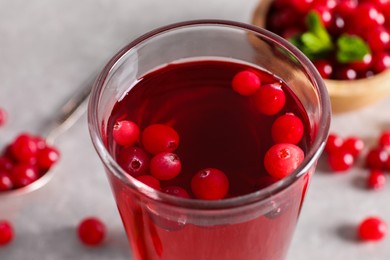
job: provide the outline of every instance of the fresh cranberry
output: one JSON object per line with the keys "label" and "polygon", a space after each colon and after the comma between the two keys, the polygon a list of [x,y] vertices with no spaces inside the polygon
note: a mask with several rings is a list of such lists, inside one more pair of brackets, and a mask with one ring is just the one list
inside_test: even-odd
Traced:
{"label": "fresh cranberry", "polygon": [[361,240],[366,241],[377,241],[382,240],[385,236],[387,232],[387,226],[385,222],[380,218],[375,216],[376,217],[369,217],[365,219],[359,224],[358,229],[358,235]]}
{"label": "fresh cranberry", "polygon": [[138,140],[140,133],[140,131],[138,125],[131,121],[126,120],[122,120],[115,123],[113,127],[113,131],[112,134],[114,139],[117,144],[124,146],[132,146]]}
{"label": "fresh cranberry", "polygon": [[357,74],[356,70],[355,70],[349,66],[343,66],[339,68],[338,68],[335,74],[336,75],[336,79],[343,80],[354,80],[357,78]]}
{"label": "fresh cranberry", "polygon": [[46,147],[38,151],[37,162],[37,163],[41,170],[42,169],[47,170],[49,169],[59,160],[60,156],[59,151],[55,148],[50,146],[46,146]]}
{"label": "fresh cranberry", "polygon": [[348,170],[353,166],[354,162],[354,158],[352,154],[346,151],[342,150],[338,150],[338,151],[328,154],[328,164],[330,169],[335,172],[343,172]]}
{"label": "fresh cranberry", "polygon": [[10,176],[10,175],[5,172],[2,172],[0,169],[0,192],[3,191],[7,191],[12,189],[13,187],[13,182]]}
{"label": "fresh cranberry", "polygon": [[385,5],[390,3],[390,1],[388,0],[360,0],[362,4],[363,3],[370,3],[374,5],[378,8],[380,9],[381,8],[385,6]]}
{"label": "fresh cranberry", "polygon": [[39,152],[41,150],[45,149],[47,146],[46,140],[43,137],[39,136],[33,136],[32,138],[33,140],[36,144],[38,151]]}
{"label": "fresh cranberry", "polygon": [[301,148],[293,144],[282,143],[276,144],[269,148],[264,157],[264,164],[265,168],[270,175],[275,178],[280,179],[284,178],[290,174],[299,167],[304,158],[304,153]]}
{"label": "fresh cranberry", "polygon": [[329,27],[330,26],[333,19],[333,16],[331,12],[326,6],[320,5],[316,5],[313,10],[318,14],[322,22],[325,27]]}
{"label": "fresh cranberry", "polygon": [[356,157],[363,151],[365,144],[364,146],[364,141],[360,138],[359,137],[351,136],[352,137],[348,137],[344,142],[342,148],[349,153]]}
{"label": "fresh cranberry", "polygon": [[276,119],[272,125],[271,130],[272,138],[275,143],[283,143],[298,144],[302,138],[304,131],[304,127],[301,119],[292,113],[288,113],[281,116]]}
{"label": "fresh cranberry", "polygon": [[376,169],[380,170],[384,168],[389,156],[386,150],[382,149],[384,148],[376,147],[378,148],[372,148],[368,153],[366,156],[366,164],[368,168],[372,169]]}
{"label": "fresh cranberry", "polygon": [[36,143],[34,140],[34,137],[28,134],[20,134],[14,141],[11,146],[11,150],[13,155],[18,161],[26,163],[30,163],[31,159],[36,158],[38,150]]}
{"label": "fresh cranberry", "polygon": [[286,8],[276,11],[278,12],[273,14],[271,13],[269,18],[268,19],[268,26],[274,30],[280,30],[286,27],[287,26],[297,25],[297,20],[296,13],[290,8]]}
{"label": "fresh cranberry", "polygon": [[384,187],[386,180],[385,176],[382,171],[378,170],[371,170],[368,177],[367,184],[368,188],[375,189],[380,189]]}
{"label": "fresh cranberry", "polygon": [[362,3],[357,6],[356,10],[353,15],[353,18],[354,26],[359,25],[362,29],[369,30],[370,30],[374,28],[378,25],[379,25],[378,20],[378,16],[380,13],[377,8],[373,4],[369,3]]}
{"label": "fresh cranberry", "polygon": [[385,131],[381,133],[378,141],[380,147],[389,148],[390,148],[390,131]]}
{"label": "fresh cranberry", "polygon": [[359,72],[367,71],[370,67],[372,63],[373,59],[371,54],[366,54],[361,61],[356,61],[349,63],[350,68],[351,68],[356,71]]}
{"label": "fresh cranberry", "polygon": [[179,142],[179,136],[177,132],[171,127],[166,125],[160,124],[152,124],[144,129],[141,139],[142,139],[142,143],[145,149],[149,152],[153,154],[157,154],[163,152],[172,152],[178,148]]}
{"label": "fresh cranberry", "polygon": [[372,52],[377,53],[383,52],[386,49],[390,42],[390,36],[389,32],[385,28],[381,26],[377,26],[375,29],[367,31],[366,35],[365,37],[370,48]]}
{"label": "fresh cranberry", "polygon": [[0,126],[2,126],[6,123],[7,119],[7,115],[6,111],[2,108],[0,106]]}
{"label": "fresh cranberry", "polygon": [[332,9],[336,8],[337,4],[338,4],[338,0],[316,0],[315,2],[319,5],[321,5],[329,9],[330,10],[334,10]]}
{"label": "fresh cranberry", "polygon": [[169,187],[165,187],[162,191],[165,193],[179,197],[184,198],[190,198],[189,194],[188,193],[184,188],[177,186],[167,186]]}
{"label": "fresh cranberry", "polygon": [[156,190],[161,190],[161,186],[159,180],[158,180],[152,176],[148,175],[142,175],[135,178],[137,179],[137,180],[152,188]]}
{"label": "fresh cranberry", "polygon": [[258,111],[263,114],[268,115],[273,115],[277,113],[282,110],[285,104],[286,97],[280,83],[272,83],[274,84],[269,84],[261,86],[257,92],[253,95],[255,105]]}
{"label": "fresh cranberry", "polygon": [[77,231],[79,239],[82,243],[88,246],[97,246],[101,244],[104,240],[106,233],[106,228],[104,223],[99,219],[95,217],[88,217],[90,218],[83,219],[79,224],[77,228]]}
{"label": "fresh cranberry", "polygon": [[0,156],[0,171],[2,170],[6,172],[10,172],[11,171],[13,167],[13,163],[11,159],[5,156]]}
{"label": "fresh cranberry", "polygon": [[358,5],[358,0],[341,0],[335,8],[335,12],[340,15],[344,18],[348,18],[350,15],[354,13]]}
{"label": "fresh cranberry", "polygon": [[331,62],[327,60],[324,59],[313,61],[316,68],[322,77],[322,78],[327,79],[331,78],[333,71],[333,67]]}
{"label": "fresh cranberry", "polygon": [[338,36],[345,32],[344,31],[344,30],[346,26],[346,22],[344,17],[336,13],[334,13],[333,16],[333,18],[330,23],[327,29],[332,36]]}
{"label": "fresh cranberry", "polygon": [[12,173],[12,177],[14,185],[17,188],[26,186],[32,183],[38,179],[39,178],[37,169],[35,167],[27,165],[24,165],[20,164],[22,165],[17,165],[13,168]]}
{"label": "fresh cranberry", "polygon": [[181,163],[180,158],[176,155],[177,154],[164,152],[156,155],[151,159],[150,164],[150,172],[152,176],[159,180],[169,180],[174,178],[180,173],[181,169]]}
{"label": "fresh cranberry", "polygon": [[325,151],[328,153],[333,153],[339,150],[343,146],[344,140],[338,135],[334,133],[330,133],[328,137],[326,142]]}
{"label": "fresh cranberry", "polygon": [[118,162],[121,167],[129,174],[134,177],[145,174],[148,172],[149,168],[149,159],[148,155],[144,152],[144,150],[138,147],[127,147],[122,150],[121,151],[118,157]]}
{"label": "fresh cranberry", "polygon": [[390,56],[387,52],[383,52],[375,55],[373,63],[372,66],[372,68],[375,73],[379,73],[384,71],[385,70],[390,67]]}
{"label": "fresh cranberry", "polygon": [[292,8],[293,8],[298,12],[304,14],[308,13],[310,10],[314,1],[315,0],[290,0],[290,4]]}
{"label": "fresh cranberry", "polygon": [[242,71],[236,74],[233,78],[232,82],[232,86],[233,90],[243,96],[248,96],[254,94],[261,84],[261,80],[260,79],[254,72],[246,70],[247,71]]}
{"label": "fresh cranberry", "polygon": [[0,220],[0,246],[4,246],[10,243],[13,239],[14,235],[14,231],[11,223],[5,220]]}
{"label": "fresh cranberry", "polygon": [[191,181],[191,187],[192,191],[197,198],[205,200],[216,200],[223,199],[227,195],[229,188],[229,181],[226,175],[221,171],[217,169],[213,168],[206,168],[196,173],[193,177]]}

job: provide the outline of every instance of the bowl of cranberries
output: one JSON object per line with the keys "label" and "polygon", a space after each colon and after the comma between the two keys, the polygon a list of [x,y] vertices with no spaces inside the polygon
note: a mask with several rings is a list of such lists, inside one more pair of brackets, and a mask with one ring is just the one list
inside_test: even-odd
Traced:
{"label": "bowl of cranberries", "polygon": [[343,112],[358,109],[380,100],[390,93],[390,37],[390,0],[261,0],[254,13],[252,24],[268,29],[286,39],[302,51],[313,63],[325,81],[330,96],[333,112]]}

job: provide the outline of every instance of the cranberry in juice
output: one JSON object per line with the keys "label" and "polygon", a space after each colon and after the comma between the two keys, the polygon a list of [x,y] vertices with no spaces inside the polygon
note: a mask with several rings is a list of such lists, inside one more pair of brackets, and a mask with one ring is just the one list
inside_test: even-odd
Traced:
{"label": "cranberry in juice", "polygon": [[[229,186],[226,198],[233,198],[258,191],[276,182],[281,177],[270,174],[264,162],[267,151],[276,144],[275,140],[284,139],[284,132],[273,129],[274,121],[290,120],[288,116],[292,115],[302,122],[303,137],[298,139],[296,144],[299,150],[306,151],[310,142],[308,118],[299,101],[284,82],[269,72],[236,61],[208,60],[179,62],[157,69],[143,76],[113,108],[107,127],[112,130],[116,122],[126,120],[133,122],[139,127],[141,133],[147,127],[154,124],[163,124],[175,130],[180,138],[180,142],[174,152],[180,158],[181,166],[180,174],[170,180],[160,180],[161,189],[175,186],[185,190],[190,199],[198,198],[192,189],[191,182],[194,175],[202,169],[213,168],[222,171],[228,179]],[[183,209],[176,212],[175,206],[163,204],[138,194],[112,176],[111,181],[120,213],[128,235],[135,259],[218,259],[242,259],[283,260],[295,226],[308,181],[308,174],[286,190],[282,191],[276,202],[268,201],[263,210],[256,210],[248,206],[247,213],[228,213],[216,210],[208,217]],[[259,109],[257,94],[243,95],[231,88],[234,76],[243,71],[248,71],[255,74],[260,79],[261,87],[276,84],[281,87],[285,97],[285,103],[276,113],[266,114]],[[116,144],[113,136],[109,135],[107,140],[109,152],[119,161],[125,156],[129,148]],[[136,158],[153,157],[144,147],[140,138],[134,145],[137,149],[144,150],[143,155]],[[142,159],[136,166],[149,163],[149,159]],[[148,170],[142,171],[142,175],[149,175]],[[287,115],[287,119],[278,119]]]}

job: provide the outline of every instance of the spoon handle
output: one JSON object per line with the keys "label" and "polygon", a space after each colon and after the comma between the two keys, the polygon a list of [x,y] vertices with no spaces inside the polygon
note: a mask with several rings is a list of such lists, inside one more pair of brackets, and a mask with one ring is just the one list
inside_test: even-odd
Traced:
{"label": "spoon handle", "polygon": [[42,133],[48,143],[52,144],[58,136],[66,131],[75,124],[78,120],[86,111],[90,93],[94,82],[96,78],[96,74],[91,74],[93,75],[82,84],[81,84],[79,88],[64,104],[59,110],[59,113],[55,116],[54,120],[46,126]]}

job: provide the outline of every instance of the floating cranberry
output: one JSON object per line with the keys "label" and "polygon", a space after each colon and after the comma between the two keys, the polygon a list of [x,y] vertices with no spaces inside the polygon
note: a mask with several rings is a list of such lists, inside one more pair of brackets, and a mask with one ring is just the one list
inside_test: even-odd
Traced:
{"label": "floating cranberry", "polygon": [[20,134],[15,140],[12,144],[11,146],[11,150],[14,157],[19,161],[25,163],[30,163],[32,159],[36,158],[38,150],[36,143],[34,140],[34,137],[28,134]]}
{"label": "floating cranberry", "polygon": [[181,169],[181,163],[180,158],[176,155],[177,154],[164,152],[156,155],[151,159],[150,164],[150,172],[152,176],[159,180],[169,180],[174,178],[180,173]]}
{"label": "floating cranberry", "polygon": [[140,133],[140,131],[138,125],[131,121],[126,120],[122,120],[115,123],[113,127],[113,131],[112,134],[114,139],[117,144],[124,146],[132,146],[138,140]]}
{"label": "floating cranberry", "polygon": [[387,226],[386,224],[381,218],[377,217],[368,217],[361,222],[358,227],[358,235],[361,240],[366,241],[378,241],[382,240],[385,236],[387,232]]}
{"label": "floating cranberry", "polygon": [[59,160],[60,156],[59,152],[56,148],[48,146],[38,151],[37,162],[38,166],[42,169],[47,170],[49,169]]}
{"label": "floating cranberry", "polygon": [[13,182],[10,176],[10,175],[5,172],[2,172],[0,169],[0,192],[3,191],[7,191],[12,189],[13,187]]}
{"label": "floating cranberry", "polygon": [[0,106],[0,126],[2,126],[6,123],[7,119],[7,115],[6,111],[2,108]]}
{"label": "floating cranberry", "polygon": [[330,169],[335,172],[341,172],[349,170],[353,165],[354,163],[354,158],[352,154],[347,151],[342,150],[338,150],[338,151],[328,154],[328,164]]}
{"label": "floating cranberry", "polygon": [[147,174],[147,173],[149,169],[149,159],[148,155],[144,152],[144,150],[138,147],[127,147],[122,150],[121,151],[118,158],[118,162],[121,167],[129,174],[134,177],[136,177],[140,175]]}
{"label": "floating cranberry", "polygon": [[188,193],[184,188],[177,186],[167,186],[169,187],[165,187],[162,191],[165,193],[179,197],[184,198],[190,198],[189,194]]}
{"label": "floating cranberry", "polygon": [[36,168],[32,166],[20,164],[15,166],[12,171],[12,177],[14,185],[17,188],[26,186],[32,183],[38,179],[39,177],[38,172]]}
{"label": "floating cranberry", "polygon": [[257,92],[253,95],[255,106],[260,113],[267,115],[273,115],[277,113],[282,110],[285,104],[285,94],[280,83],[272,83],[274,84],[269,84],[261,86]]}
{"label": "floating cranberry", "polygon": [[14,235],[14,231],[11,223],[5,220],[0,220],[0,246],[4,246],[10,243],[13,239]]}
{"label": "floating cranberry", "polygon": [[154,124],[145,128],[142,134],[142,143],[145,149],[149,152],[153,154],[157,154],[163,152],[172,152],[176,150],[179,144],[179,136],[177,132],[171,127],[166,125],[160,124]]}
{"label": "floating cranberry", "polygon": [[376,147],[378,148],[372,148],[368,153],[366,156],[366,164],[368,168],[372,169],[376,169],[380,170],[384,168],[389,156],[386,150],[382,149],[384,148]]}
{"label": "floating cranberry", "polygon": [[243,96],[248,96],[253,94],[257,91],[261,84],[261,80],[260,79],[257,75],[256,73],[249,71],[241,71],[235,75],[232,81],[232,86],[233,90]]}
{"label": "floating cranberry", "polygon": [[196,173],[193,177],[191,183],[191,187],[192,191],[197,198],[205,200],[217,200],[225,198],[228,192],[229,188],[229,181],[226,175],[221,171],[217,169],[213,168],[206,168]]}
{"label": "floating cranberry", "polygon": [[97,246],[101,244],[104,240],[106,233],[106,228],[104,223],[99,219],[95,217],[90,217],[81,221],[78,226],[77,231],[78,236],[80,241],[85,245],[90,246]]}
{"label": "floating cranberry", "polygon": [[381,52],[383,53],[376,54],[373,61],[372,68],[375,73],[379,73],[384,71],[385,70],[390,67],[390,54],[386,52]]}
{"label": "floating cranberry", "polygon": [[364,141],[360,138],[359,137],[351,136],[352,137],[348,137],[344,142],[342,148],[346,151],[351,154],[355,157],[359,156],[360,154],[363,150],[365,145],[364,146]]}
{"label": "floating cranberry", "polygon": [[367,184],[368,188],[375,189],[382,189],[384,186],[386,182],[386,180],[385,176],[382,171],[378,170],[371,170],[369,174],[369,176],[367,180]]}
{"label": "floating cranberry", "polygon": [[314,63],[315,66],[318,71],[322,77],[322,78],[327,79],[331,78],[333,71],[333,67],[331,62],[327,60],[321,59],[323,60],[316,60]]}
{"label": "floating cranberry", "polygon": [[288,113],[281,116],[276,119],[273,124],[271,128],[271,132],[274,143],[283,143],[298,144],[303,136],[304,131],[304,127],[301,119],[292,113]]}
{"label": "floating cranberry", "polygon": [[343,146],[344,140],[338,135],[334,133],[330,133],[332,134],[329,134],[326,142],[325,151],[328,153],[333,153],[337,151]]}
{"label": "floating cranberry", "polygon": [[156,190],[161,190],[161,186],[159,180],[158,180],[152,176],[148,175],[142,175],[135,178],[137,179],[137,180],[152,188]]}
{"label": "floating cranberry", "polygon": [[390,148],[390,131],[385,131],[380,134],[379,140],[378,142],[380,147],[386,148]]}
{"label": "floating cranberry", "polygon": [[265,168],[270,175],[275,178],[281,179],[287,176],[297,169],[299,165],[300,165],[304,158],[304,153],[301,148],[293,144],[282,143],[276,144],[271,147],[266,153],[264,157],[264,164]]}

